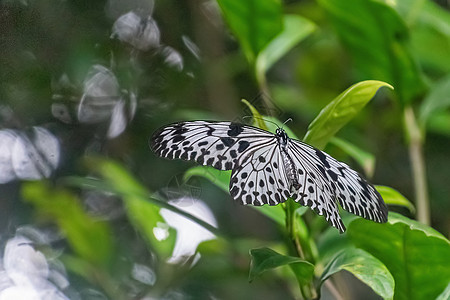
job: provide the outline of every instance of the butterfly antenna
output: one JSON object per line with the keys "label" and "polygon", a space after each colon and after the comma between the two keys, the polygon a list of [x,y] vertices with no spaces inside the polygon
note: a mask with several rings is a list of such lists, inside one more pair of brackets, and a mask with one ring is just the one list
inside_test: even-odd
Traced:
{"label": "butterfly antenna", "polygon": [[292,118],[288,118],[282,125],[282,129],[284,126],[284,125],[290,121],[293,121]]}
{"label": "butterfly antenna", "polygon": [[249,118],[253,118],[262,120],[266,122],[272,123],[273,124],[279,128],[280,128],[278,124],[272,121],[262,118],[254,116],[245,116],[241,118],[244,118],[242,119]]}

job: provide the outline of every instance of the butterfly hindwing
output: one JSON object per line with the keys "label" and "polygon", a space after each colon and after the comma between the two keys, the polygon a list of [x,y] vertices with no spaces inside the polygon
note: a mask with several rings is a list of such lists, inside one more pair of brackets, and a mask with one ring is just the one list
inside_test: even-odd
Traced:
{"label": "butterfly hindwing", "polygon": [[387,221],[387,209],[381,197],[374,187],[353,170],[344,163],[338,161],[324,152],[296,140],[291,140],[291,145],[289,148],[291,156],[298,168],[303,170],[304,175],[299,175],[301,180],[306,183],[303,190],[295,200],[314,209],[317,213],[324,216],[328,222],[343,232],[345,228],[340,217],[336,202],[338,201],[341,206],[346,210],[359,216],[381,223]]}
{"label": "butterfly hindwing", "polygon": [[230,193],[233,198],[241,204],[262,205],[267,204],[272,205],[276,205],[285,201],[289,198],[290,192],[282,158],[276,139],[272,139],[270,143],[256,149],[243,161],[233,170],[230,182]]}
{"label": "butterfly hindwing", "polygon": [[220,170],[232,170],[237,164],[239,159],[245,158],[252,149],[260,143],[264,142],[268,139],[273,139],[273,135],[268,132],[255,128],[232,122],[219,122],[194,121],[190,122],[181,122],[166,126],[161,128],[154,133],[151,140],[151,148],[160,156],[171,159],[176,159],[193,160],[200,164],[211,166]]}

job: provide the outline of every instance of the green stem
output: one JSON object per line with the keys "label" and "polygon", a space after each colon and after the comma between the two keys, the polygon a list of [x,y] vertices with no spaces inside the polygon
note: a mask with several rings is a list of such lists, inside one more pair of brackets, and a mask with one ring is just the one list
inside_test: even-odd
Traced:
{"label": "green stem", "polygon": [[289,236],[289,237],[293,243],[298,256],[303,259],[305,259],[305,257],[303,249],[299,238],[297,234],[296,235],[295,224],[295,207],[293,207],[293,205],[292,201],[288,201],[286,204],[285,208],[286,216],[286,226]]}
{"label": "green stem", "polygon": [[415,192],[417,211],[417,220],[423,224],[430,225],[430,213],[427,182],[426,179],[426,174],[425,159],[423,149],[423,135],[417,123],[412,106],[407,106],[404,111],[404,116],[406,131],[408,136],[409,148],[409,154],[412,166],[413,178]]}
{"label": "green stem", "polygon": [[[304,260],[305,258],[304,252],[302,247],[301,242],[295,228],[296,209],[294,201],[288,200],[285,205],[286,221],[286,226],[290,240],[291,240],[297,253],[297,256]],[[304,299],[315,299],[317,296],[312,282],[305,285],[299,283],[300,291]]]}

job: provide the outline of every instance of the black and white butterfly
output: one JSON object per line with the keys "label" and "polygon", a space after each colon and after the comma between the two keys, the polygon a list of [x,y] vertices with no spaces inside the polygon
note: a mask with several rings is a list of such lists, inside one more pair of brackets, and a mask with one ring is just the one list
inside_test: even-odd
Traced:
{"label": "black and white butterfly", "polygon": [[327,221],[341,232],[345,232],[345,227],[340,217],[337,202],[346,210],[364,218],[382,223],[387,221],[387,208],[380,195],[373,186],[347,165],[338,161],[327,154],[305,143],[289,138],[283,128],[278,128],[275,134],[252,126],[231,122],[188,121],[171,124],[158,129],[153,135],[150,141],[151,148],[159,156],[171,159],[193,160],[200,164],[211,166],[220,170],[232,170],[229,188],[231,196],[241,204],[262,205],[276,205],[290,198],[312,208],[318,214],[324,216]]}

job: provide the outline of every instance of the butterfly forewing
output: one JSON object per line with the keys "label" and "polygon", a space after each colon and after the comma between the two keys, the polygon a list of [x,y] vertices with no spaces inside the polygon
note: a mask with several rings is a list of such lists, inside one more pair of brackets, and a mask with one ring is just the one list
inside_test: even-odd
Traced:
{"label": "butterfly forewing", "polygon": [[176,159],[193,160],[203,165],[208,165],[220,170],[230,170],[234,168],[238,162],[247,156],[249,152],[261,143],[265,143],[267,139],[274,139],[273,135],[268,132],[255,128],[236,123],[224,122],[216,122],[196,121],[194,122],[183,122],[177,123],[161,128],[154,133],[151,140],[151,148],[160,156],[171,159]]}

